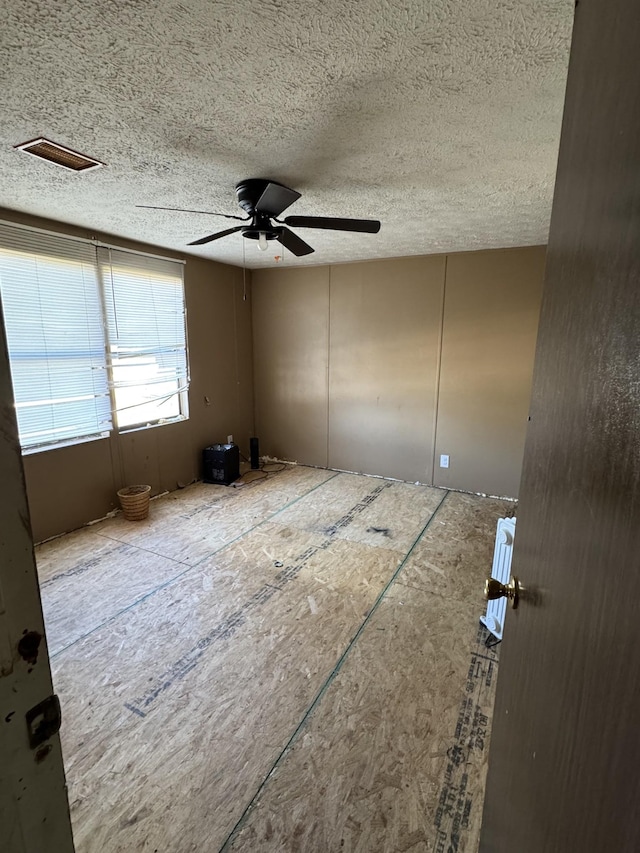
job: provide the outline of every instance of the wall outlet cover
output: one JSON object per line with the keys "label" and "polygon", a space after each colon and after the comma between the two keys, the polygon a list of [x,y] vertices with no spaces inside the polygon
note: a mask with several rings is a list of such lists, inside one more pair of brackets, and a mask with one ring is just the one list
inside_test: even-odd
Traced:
{"label": "wall outlet cover", "polygon": [[227,438],[227,444],[233,444],[233,435],[228,435]]}
{"label": "wall outlet cover", "polygon": [[440,467],[443,468],[449,468],[449,455],[447,454],[441,454],[440,457]]}

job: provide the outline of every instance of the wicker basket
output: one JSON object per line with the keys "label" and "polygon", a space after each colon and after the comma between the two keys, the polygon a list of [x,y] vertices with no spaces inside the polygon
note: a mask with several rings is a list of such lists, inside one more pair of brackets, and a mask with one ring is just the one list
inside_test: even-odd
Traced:
{"label": "wicker basket", "polygon": [[148,517],[151,485],[134,485],[120,489],[117,493],[123,512],[124,516],[127,520],[134,521],[142,520]]}

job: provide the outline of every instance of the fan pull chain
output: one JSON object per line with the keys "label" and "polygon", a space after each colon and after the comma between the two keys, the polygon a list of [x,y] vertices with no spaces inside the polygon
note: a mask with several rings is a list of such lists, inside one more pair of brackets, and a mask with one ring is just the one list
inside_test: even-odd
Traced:
{"label": "fan pull chain", "polygon": [[247,297],[246,288],[246,263],[245,246],[245,242],[244,237],[242,237],[243,261],[243,301],[246,301]]}

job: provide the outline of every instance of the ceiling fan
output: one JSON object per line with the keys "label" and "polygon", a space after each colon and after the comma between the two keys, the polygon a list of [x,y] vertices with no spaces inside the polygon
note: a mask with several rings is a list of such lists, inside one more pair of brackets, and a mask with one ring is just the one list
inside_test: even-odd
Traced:
{"label": "ceiling fan", "polygon": [[215,215],[250,223],[223,230],[191,242],[187,245],[202,245],[239,231],[247,238],[257,240],[260,249],[267,250],[269,241],[276,240],[293,254],[300,257],[311,253],[315,250],[286,226],[335,230],[376,234],[380,229],[381,223],[377,220],[308,216],[287,216],[283,221],[276,218],[300,197],[300,193],[277,182],[264,179],[246,179],[236,184],[235,191],[239,205],[249,215],[245,217],[202,211],[141,205],[136,206],[149,209],[168,210]]}

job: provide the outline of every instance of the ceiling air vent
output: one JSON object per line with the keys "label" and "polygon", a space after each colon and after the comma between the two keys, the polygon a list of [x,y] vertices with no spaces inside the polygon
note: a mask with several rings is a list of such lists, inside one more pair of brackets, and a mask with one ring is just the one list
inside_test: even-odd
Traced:
{"label": "ceiling air vent", "polygon": [[21,150],[52,163],[76,172],[81,172],[96,168],[105,164],[44,138],[39,138],[16,146],[16,149]]}

